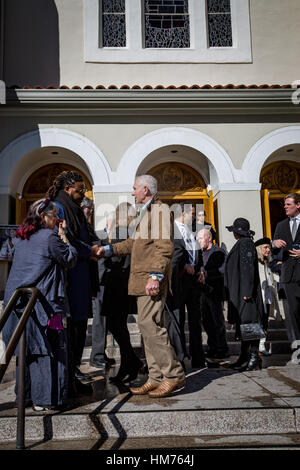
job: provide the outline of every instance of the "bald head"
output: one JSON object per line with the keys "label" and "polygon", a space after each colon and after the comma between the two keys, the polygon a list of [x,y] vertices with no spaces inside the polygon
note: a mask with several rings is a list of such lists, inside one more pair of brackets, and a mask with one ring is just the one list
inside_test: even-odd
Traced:
{"label": "bald head", "polygon": [[201,249],[206,250],[211,248],[212,246],[212,235],[209,229],[203,229],[198,232],[197,237],[198,242],[201,248]]}

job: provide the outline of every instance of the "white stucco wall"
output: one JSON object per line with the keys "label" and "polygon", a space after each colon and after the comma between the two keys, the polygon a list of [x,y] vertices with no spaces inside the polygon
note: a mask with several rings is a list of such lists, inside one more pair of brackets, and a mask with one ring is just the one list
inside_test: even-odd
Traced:
{"label": "white stucco wall", "polygon": [[[238,84],[284,84],[299,80],[298,54],[300,47],[299,25],[300,21],[300,0],[249,0],[250,10],[251,46],[252,63],[169,63],[134,64],[102,63],[85,63],[84,26],[84,0],[57,0],[47,6],[42,2],[10,0],[7,5],[5,44],[4,78],[8,85],[56,85],[81,86],[102,84],[106,86],[113,84],[120,86],[124,84],[133,85],[164,85],[223,84],[233,83]],[[15,39],[22,35],[21,41]],[[204,25],[198,24],[200,29]]]}
{"label": "white stucco wall", "polygon": [[184,84],[191,85],[195,83],[206,84],[213,84],[241,83],[250,84],[275,83],[284,84],[300,78],[297,58],[300,45],[300,37],[298,27],[300,20],[300,4],[298,0],[250,0],[250,15],[253,63],[244,64],[107,64],[85,63],[83,42],[84,32],[82,0],[56,0],[59,17],[60,51],[60,79],[62,84],[83,86],[89,84],[93,86],[100,84],[107,86],[113,83],[118,86],[125,84],[131,85],[138,84],[143,85],[147,84],[178,85]]}

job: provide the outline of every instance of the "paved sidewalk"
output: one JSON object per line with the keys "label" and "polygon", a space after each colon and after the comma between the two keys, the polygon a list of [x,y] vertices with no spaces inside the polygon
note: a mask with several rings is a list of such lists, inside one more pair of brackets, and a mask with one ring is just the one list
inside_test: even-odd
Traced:
{"label": "paved sidewalk", "polygon": [[[262,371],[245,372],[241,373],[222,367],[200,369],[190,369],[187,361],[187,380],[185,388],[174,392],[171,396],[159,399],[153,399],[147,396],[132,396],[126,384],[118,387],[109,382],[108,376],[115,373],[114,368],[107,372],[92,368],[88,364],[82,365],[82,370],[93,375],[93,395],[79,398],[71,403],[64,412],[35,412],[30,408],[26,408],[26,439],[44,446],[43,441],[50,441],[73,440],[72,448],[81,448],[83,441],[87,447],[108,448],[110,440],[139,442],[147,448],[152,440],[163,439],[166,447],[180,437],[183,443],[192,438],[194,445],[221,444],[226,442],[257,443],[259,439],[270,444],[275,441],[287,445],[299,446],[300,426],[300,366],[288,363],[290,356],[273,356],[263,359],[264,367]],[[16,430],[16,408],[14,408],[14,382],[10,380],[0,385],[0,442],[5,446],[14,441]],[[134,384],[139,385],[146,381],[146,376],[139,376]]]}

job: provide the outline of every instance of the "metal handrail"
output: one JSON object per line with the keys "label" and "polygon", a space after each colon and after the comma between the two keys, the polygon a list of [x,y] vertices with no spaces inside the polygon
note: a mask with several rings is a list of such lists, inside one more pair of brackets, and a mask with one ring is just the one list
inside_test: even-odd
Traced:
{"label": "metal handrail", "polygon": [[4,375],[17,346],[19,343],[18,360],[18,393],[17,404],[18,408],[17,421],[17,426],[16,449],[20,450],[25,449],[25,381],[26,359],[26,325],[34,307],[38,296],[40,292],[36,287],[24,287],[16,290],[6,306],[0,318],[0,332],[1,332],[8,318],[15,306],[18,300],[22,295],[27,294],[31,295],[25,308],[20,318],[17,326],[9,342],[4,354],[4,364],[0,363],[0,383]]}

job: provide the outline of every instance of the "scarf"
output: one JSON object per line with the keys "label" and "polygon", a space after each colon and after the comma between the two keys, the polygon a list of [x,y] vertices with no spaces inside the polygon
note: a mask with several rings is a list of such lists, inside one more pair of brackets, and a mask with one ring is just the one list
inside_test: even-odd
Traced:
{"label": "scarf", "polygon": [[60,190],[57,195],[55,199],[62,205],[64,210],[67,227],[68,232],[73,238],[80,239],[80,228],[82,224],[86,224],[87,222],[82,209],[77,203],[75,203],[72,199],[64,190]]}

